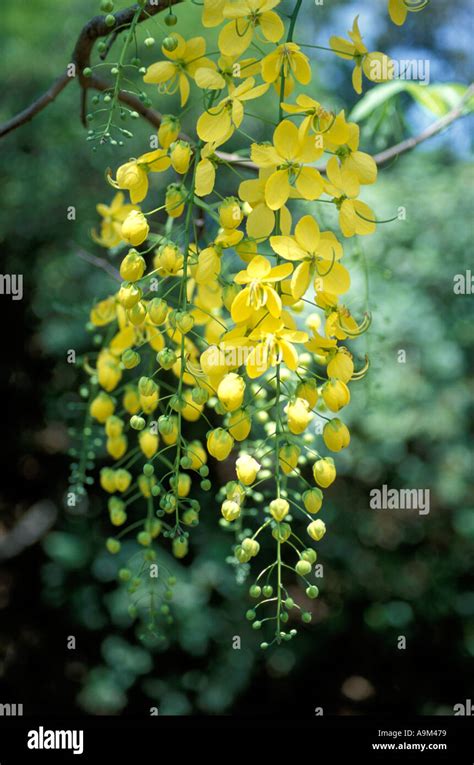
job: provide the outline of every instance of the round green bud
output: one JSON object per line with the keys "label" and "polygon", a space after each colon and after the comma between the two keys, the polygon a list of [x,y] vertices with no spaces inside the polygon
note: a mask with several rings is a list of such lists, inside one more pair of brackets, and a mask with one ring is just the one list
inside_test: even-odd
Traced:
{"label": "round green bud", "polygon": [[310,563],[308,561],[304,560],[299,560],[296,565],[295,568],[297,574],[301,576],[305,576],[309,574],[311,571],[312,567]]}
{"label": "round green bud", "polygon": [[280,614],[280,618],[281,622],[285,623],[287,622],[289,618],[289,614],[287,612],[283,612]]}
{"label": "round green bud", "polygon": [[306,623],[310,623],[312,620],[312,616],[310,612],[303,612],[301,616],[303,622]]}
{"label": "round green bud", "polygon": [[272,596],[273,592],[273,587],[270,585],[266,585],[262,588],[262,592],[265,598],[269,598]]}
{"label": "round green bud", "polygon": [[120,541],[114,538],[111,537],[107,539],[106,544],[106,548],[110,554],[116,554],[120,551],[121,547]]}
{"label": "round green bud", "polygon": [[210,490],[212,485],[210,481],[208,479],[204,479],[206,480],[201,481],[200,485],[203,491],[208,491]]}
{"label": "round green bud", "polygon": [[185,455],[181,458],[180,463],[181,467],[185,469],[186,469],[190,468],[192,464],[192,460],[191,457]]}
{"label": "round green bud", "polygon": [[257,630],[261,629],[262,625],[261,621],[254,621],[252,625],[253,629]]}
{"label": "round green bud", "polygon": [[89,67],[87,67],[83,69],[83,76],[87,78],[88,78],[92,76],[92,69]]}
{"label": "round green bud", "polygon": [[248,611],[247,609],[246,616],[247,620],[252,621],[256,618],[256,611],[253,609],[249,609]]}
{"label": "round green bud", "polygon": [[177,582],[177,580],[175,576],[169,576],[167,580],[167,585],[170,586],[174,586]]}
{"label": "round green bud", "polygon": [[[178,41],[176,37],[172,36],[167,36],[163,41],[162,46],[166,51],[171,52],[175,50],[178,46]],[[115,18],[114,21],[115,23]]]}
{"label": "round green bud", "polygon": [[146,531],[141,531],[137,536],[137,542],[143,546],[147,547],[151,544],[152,540],[151,534]]}
{"label": "round green bud", "polygon": [[317,554],[315,550],[309,548],[301,552],[301,558],[306,561],[307,561],[312,564],[316,563],[317,558]]}
{"label": "round green bud", "polygon": [[115,16],[111,14],[108,14],[105,18],[105,22],[106,26],[111,27],[115,26],[116,22]]}
{"label": "round green bud", "polygon": [[199,470],[199,474],[203,477],[205,478],[206,477],[209,475],[209,469],[207,465],[203,465]]}
{"label": "round green bud", "polygon": [[170,11],[165,17],[164,21],[167,26],[175,26],[177,23],[177,18],[175,14]]}
{"label": "round green bud", "polygon": [[130,420],[130,424],[131,428],[137,431],[139,431],[143,430],[146,424],[146,422],[144,418],[140,416],[137,415],[133,415]]}
{"label": "round green bud", "polygon": [[149,463],[145,463],[143,467],[143,472],[145,476],[150,477],[154,474],[154,467],[153,465]]}
{"label": "round green bud", "polygon": [[309,598],[313,599],[317,598],[319,594],[319,590],[317,586],[313,585],[306,587],[306,594]]}
{"label": "round green bud", "polygon": [[267,642],[263,642],[260,644],[260,648],[263,650],[264,650],[268,649],[269,645]]}
{"label": "round green bud", "polygon": [[145,46],[148,47],[153,47],[155,44],[155,39],[152,37],[147,37],[144,41]]}
{"label": "round green bud", "polygon": [[118,577],[120,581],[125,582],[129,581],[131,578],[131,571],[127,568],[121,568],[118,573]]}
{"label": "round green bud", "polygon": [[256,585],[252,585],[249,590],[249,593],[250,597],[255,598],[259,598],[262,592],[262,590],[260,586]]}
{"label": "round green bud", "polygon": [[113,0],[101,0],[100,6],[100,10],[105,13],[110,13],[114,8],[114,4]]}
{"label": "round green bud", "polygon": [[290,610],[291,609],[295,606],[294,601],[291,597],[288,597],[284,602],[285,607]]}

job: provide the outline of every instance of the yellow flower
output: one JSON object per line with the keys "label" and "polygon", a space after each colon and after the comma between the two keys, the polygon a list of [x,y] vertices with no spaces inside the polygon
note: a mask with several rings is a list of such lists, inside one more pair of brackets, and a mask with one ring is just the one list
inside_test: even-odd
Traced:
{"label": "yellow flower", "polygon": [[167,188],[165,199],[165,208],[169,217],[173,218],[177,218],[183,213],[187,195],[186,188],[181,184],[170,184]]}
{"label": "yellow flower", "polygon": [[346,140],[339,144],[334,141],[327,140],[325,144],[327,149],[333,150],[336,156],[331,157],[328,163],[332,169],[336,163],[340,166],[340,180],[345,194],[349,197],[356,197],[359,193],[361,184],[365,185],[375,183],[377,176],[377,166],[372,156],[358,150],[360,129],[355,123],[346,123],[342,112],[342,119],[347,130]]}
{"label": "yellow flower", "polygon": [[247,486],[251,485],[255,480],[258,472],[261,466],[254,458],[249,455],[241,455],[236,462],[236,470],[237,476],[240,482]]}
{"label": "yellow flower", "polygon": [[243,218],[242,208],[238,200],[234,197],[227,197],[219,206],[218,211],[220,224],[226,229],[230,229],[237,228],[240,224]]}
{"label": "yellow flower", "polygon": [[295,104],[281,103],[282,108],[286,113],[298,115],[304,114],[305,116],[300,126],[299,131],[300,137],[304,138],[310,130],[319,135],[322,142],[321,145],[326,146],[328,141],[343,143],[345,139],[345,133],[341,135],[341,130],[338,118],[332,113],[323,108],[320,103],[304,93],[297,96]]}
{"label": "yellow flower", "polygon": [[192,155],[192,150],[190,145],[187,141],[179,140],[171,144],[169,148],[171,154],[169,154],[172,166],[175,171],[180,174],[184,174],[188,171]]}
{"label": "yellow flower", "polygon": [[274,83],[276,88],[280,93],[281,78],[285,77],[285,85],[284,96],[286,97],[292,92],[295,78],[300,84],[307,85],[311,80],[311,67],[308,57],[302,53],[300,47],[295,43],[291,42],[287,42],[275,48],[277,49],[266,56],[261,62],[262,76],[265,82],[270,83]]}
{"label": "yellow flower", "polygon": [[[184,257],[182,252],[175,244],[170,242],[160,246],[156,252],[153,262],[154,267],[157,271],[158,275],[165,278],[171,276],[177,276],[181,274],[183,265]],[[155,314],[156,318],[151,317],[155,324],[160,324],[166,318],[167,306],[164,310],[160,303],[160,311]],[[162,321],[156,321],[159,317]],[[158,310],[156,304],[155,305],[156,310]]]}
{"label": "yellow flower", "polygon": [[106,349],[100,352],[97,362],[97,375],[100,386],[108,392],[110,392],[116,388],[122,376],[122,372],[117,359]]}
{"label": "yellow flower", "polygon": [[308,512],[312,514],[316,514],[321,509],[323,500],[323,495],[320,489],[314,488],[305,491],[302,496],[303,502],[305,507]]}
{"label": "yellow flower", "polygon": [[208,195],[213,191],[215,183],[217,159],[215,153],[216,145],[213,143],[206,143],[201,150],[200,159],[196,167],[195,190],[195,194],[200,197]]}
{"label": "yellow flower", "polygon": [[373,233],[377,227],[373,210],[365,203],[359,200],[348,197],[353,196],[354,187],[351,177],[342,171],[336,157],[331,157],[327,164],[327,174],[329,182],[325,183],[325,191],[333,197],[339,212],[339,225],[344,236],[350,237],[356,234],[361,235],[368,235]]}
{"label": "yellow flower", "polygon": [[209,454],[219,461],[225,460],[229,455],[232,449],[234,441],[231,435],[227,431],[222,428],[213,429],[208,435],[207,440],[207,449]]}
{"label": "yellow flower", "polygon": [[118,168],[115,180],[108,176],[106,180],[115,188],[128,190],[130,195],[131,202],[135,204],[142,201],[146,197],[148,190],[148,174],[151,172],[164,172],[170,165],[170,160],[164,149],[159,148],[151,152],[145,153],[135,160],[131,160]]}
{"label": "yellow flower", "polygon": [[197,470],[207,463],[207,454],[202,445],[200,441],[194,440],[189,443],[186,452],[186,456],[191,459],[190,469]]}
{"label": "yellow flower", "polygon": [[244,117],[244,102],[260,97],[268,88],[268,84],[262,84],[255,86],[255,78],[249,77],[232,91],[229,95],[207,110],[199,117],[196,127],[198,136],[204,141],[214,143],[217,147],[227,141],[233,134],[236,128],[240,127]]}
{"label": "yellow flower", "polygon": [[298,435],[304,432],[308,426],[313,416],[308,401],[302,398],[296,398],[294,401],[289,403],[285,409],[288,419],[288,426],[291,433]]}
{"label": "yellow flower", "polygon": [[228,423],[228,429],[233,438],[238,441],[244,441],[248,436],[251,430],[251,419],[248,413],[242,409],[238,409],[231,413]]}
{"label": "yellow flower", "polygon": [[116,305],[114,296],[111,296],[99,302],[92,308],[90,315],[90,322],[96,326],[104,326],[110,323],[116,319]]}
{"label": "yellow flower", "polygon": [[120,459],[125,453],[127,449],[127,440],[126,436],[122,435],[117,437],[109,437],[106,442],[106,449],[109,455],[113,457],[116,460]]}
{"label": "yellow flower", "polygon": [[300,448],[295,444],[286,443],[281,448],[278,455],[280,467],[285,475],[293,474],[298,463],[298,459],[300,455]]}
{"label": "yellow flower", "polygon": [[202,14],[202,22],[204,27],[216,27],[224,21],[223,10],[228,0],[203,0],[204,6]]}
{"label": "yellow flower", "polygon": [[235,298],[232,304],[231,311],[232,318],[236,323],[244,321],[250,317],[253,312],[265,307],[273,317],[277,318],[281,315],[282,307],[281,299],[278,293],[272,285],[278,283],[289,275],[293,270],[291,264],[283,264],[272,268],[269,260],[261,256],[255,256],[249,264],[246,270],[238,272],[234,280],[239,285],[247,285]]}
{"label": "yellow flower", "polygon": [[275,366],[283,361],[289,369],[293,371],[297,369],[299,362],[298,354],[292,343],[303,343],[308,339],[307,333],[287,328],[283,321],[267,315],[263,320],[259,320],[255,329],[251,331],[248,337],[242,336],[233,336],[223,344],[227,347],[242,347],[250,349],[245,362],[248,376],[253,379],[259,377],[271,366]]}
{"label": "yellow flower", "polygon": [[149,226],[145,217],[142,212],[135,210],[130,212],[122,225],[121,231],[122,237],[126,242],[133,246],[137,246],[143,243],[147,238],[149,231]]}
{"label": "yellow flower", "polygon": [[252,144],[251,151],[251,158],[259,168],[272,168],[273,171],[265,183],[265,200],[268,207],[273,210],[280,209],[289,198],[292,186],[295,186],[297,191],[302,198],[308,200],[315,200],[321,195],[324,185],[320,174],[315,168],[304,166],[314,161],[321,156],[322,150],[315,145],[315,141],[311,136],[301,139],[296,126],[290,120],[283,120],[275,130],[273,137],[273,145],[261,144]]}
{"label": "yellow flower", "polygon": [[[274,229],[276,220],[274,211],[268,207],[265,201],[265,189],[267,180],[272,173],[272,168],[260,169],[259,178],[242,181],[239,187],[239,195],[242,201],[247,202],[252,208],[246,220],[246,229],[248,237],[258,240],[262,240],[267,239]],[[280,215],[279,226],[281,232],[286,234],[290,233],[292,220],[291,215],[285,204],[280,208]]]}
{"label": "yellow flower", "polygon": [[293,272],[291,283],[291,293],[297,300],[304,294],[313,278],[315,291],[326,291],[335,294],[345,293],[350,288],[350,279],[349,272],[340,264],[336,262],[342,255],[342,247],[332,232],[321,232],[317,223],[313,217],[308,215],[301,218],[296,227],[294,237],[284,236],[274,236],[269,240],[273,250],[283,258],[293,261],[302,261]]}
{"label": "yellow flower", "polygon": [[149,459],[155,455],[158,449],[159,443],[159,439],[157,434],[155,434],[148,430],[143,430],[139,435],[139,442],[140,448],[144,455]]}
{"label": "yellow flower", "polygon": [[121,225],[131,210],[139,209],[134,205],[130,204],[124,204],[124,193],[118,192],[114,197],[110,205],[100,204],[96,206],[97,211],[103,219],[101,223],[100,234],[93,230],[91,234],[94,241],[104,247],[111,248],[115,247],[122,241],[121,230]]}
{"label": "yellow flower", "polygon": [[131,483],[132,477],[129,471],[124,469],[120,469],[115,472],[115,484],[118,491],[122,493],[126,491],[129,487]]}
{"label": "yellow flower", "polygon": [[350,442],[350,433],[346,425],[338,418],[335,418],[326,423],[323,429],[323,439],[326,446],[332,451],[337,452],[348,446]]}
{"label": "yellow flower", "polygon": [[388,9],[391,20],[397,25],[399,26],[403,25],[406,20],[408,12],[417,12],[423,10],[428,4],[428,0],[389,0],[388,5]]}
{"label": "yellow flower", "polygon": [[158,130],[158,138],[160,146],[166,149],[178,138],[181,128],[181,124],[178,118],[173,115],[163,115],[161,119],[161,123]]}
{"label": "yellow flower", "polygon": [[127,386],[123,396],[122,403],[125,409],[128,413],[132,415],[137,414],[140,410],[140,398],[137,389],[133,386]]}
{"label": "yellow flower", "polygon": [[317,484],[323,488],[329,487],[334,481],[336,477],[336,470],[333,458],[326,457],[317,460],[313,466],[313,475]]}
{"label": "yellow flower", "polygon": [[274,519],[278,522],[282,522],[287,515],[289,511],[289,505],[288,501],[282,498],[278,498],[271,501],[269,507],[270,513]]}
{"label": "yellow flower", "polygon": [[146,263],[143,257],[136,250],[131,249],[123,259],[120,265],[120,275],[123,280],[133,282],[137,281],[141,279],[146,269]]}
{"label": "yellow flower", "polygon": [[319,397],[316,380],[311,378],[303,380],[299,383],[296,389],[296,393],[297,397],[305,399],[308,403],[311,409],[314,409],[317,403]]}
{"label": "yellow flower", "polygon": [[226,521],[231,522],[235,520],[240,516],[241,512],[240,505],[236,501],[232,500],[225,500],[221,507],[221,511],[222,515]]}
{"label": "yellow flower", "polygon": [[254,58],[244,59],[239,61],[237,56],[220,56],[217,62],[217,70],[214,68],[202,67],[197,70],[195,76],[195,81],[199,88],[210,90],[220,90],[227,87],[230,94],[236,88],[235,80],[253,76],[260,74],[260,62]]}
{"label": "yellow flower", "polygon": [[115,403],[114,399],[103,392],[100,392],[91,402],[89,410],[92,417],[102,424],[106,421],[108,417],[112,415],[115,409]]}
{"label": "yellow flower", "polygon": [[345,383],[349,382],[354,372],[354,366],[352,356],[346,348],[342,347],[337,350],[330,360],[327,366],[327,372],[330,377],[340,380]]}
{"label": "yellow flower", "polygon": [[316,541],[320,541],[326,532],[326,528],[325,524],[322,520],[318,519],[318,520],[313,521],[308,525],[307,530],[308,533],[311,538]]}
{"label": "yellow flower", "polygon": [[322,395],[327,407],[333,412],[337,412],[350,402],[350,391],[346,384],[340,380],[330,380],[322,386]]}
{"label": "yellow flower", "polygon": [[253,39],[256,28],[262,31],[263,41],[276,43],[280,40],[284,32],[284,25],[279,15],[272,10],[281,0],[241,0],[241,2],[231,2],[226,4],[223,9],[224,18],[233,20],[224,26],[220,33],[218,42],[219,48],[225,55],[234,56],[239,56],[246,51]]}
{"label": "yellow flower", "polygon": [[355,67],[353,71],[352,78],[353,87],[358,94],[362,94],[362,71],[369,80],[378,83],[393,79],[393,63],[389,57],[385,54],[380,52],[375,52],[369,53],[363,42],[358,25],[358,15],[354,20],[352,29],[348,34],[351,39],[347,40],[341,37],[333,36],[329,39],[331,47],[338,56],[345,59],[353,59],[355,63]]}
{"label": "yellow flower", "polygon": [[246,386],[242,377],[235,373],[230,373],[224,376],[217,389],[217,395],[219,400],[227,411],[231,412],[240,408],[243,401]]}
{"label": "yellow flower", "polygon": [[144,76],[144,82],[161,85],[167,84],[164,91],[168,94],[174,94],[179,87],[182,108],[186,104],[190,91],[190,87],[188,77],[194,78],[196,71],[201,67],[216,67],[211,60],[204,57],[206,47],[206,43],[203,37],[195,37],[186,42],[182,36],[176,33],[172,36],[179,42],[174,51],[168,51],[162,47],[162,52],[170,60],[157,62],[151,65]]}

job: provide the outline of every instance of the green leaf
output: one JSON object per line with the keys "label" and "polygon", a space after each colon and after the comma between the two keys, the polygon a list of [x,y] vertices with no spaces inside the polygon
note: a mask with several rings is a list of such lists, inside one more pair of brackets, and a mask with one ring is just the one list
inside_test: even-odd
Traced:
{"label": "green leaf", "polygon": [[[362,97],[351,112],[349,118],[354,121],[359,122],[371,115],[385,103],[402,92],[406,92],[419,104],[440,118],[457,106],[467,89],[467,86],[459,83],[447,83],[424,86],[418,83],[399,80],[375,86]],[[466,105],[466,111],[474,111],[474,96]]]}

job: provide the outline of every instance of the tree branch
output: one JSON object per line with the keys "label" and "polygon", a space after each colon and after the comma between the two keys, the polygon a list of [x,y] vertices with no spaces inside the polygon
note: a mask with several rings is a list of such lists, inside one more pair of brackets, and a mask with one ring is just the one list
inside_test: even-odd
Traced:
{"label": "tree branch", "polygon": [[[134,5],[114,14],[117,23],[112,28],[106,25],[104,15],[94,16],[81,30],[73,51],[71,63],[76,65],[79,84],[82,89],[81,96],[81,121],[85,124],[86,102],[86,93],[88,88],[94,87],[100,91],[111,88],[98,78],[87,78],[83,76],[84,69],[90,66],[91,55],[95,43],[98,39],[112,35],[112,42],[119,32],[123,31],[129,27],[139,5]],[[0,128],[0,138],[29,121],[51,103],[62,90],[76,78],[64,73],[51,86],[46,92],[28,107],[5,123]],[[160,123],[160,115],[156,112],[144,108],[140,101],[122,92],[119,100],[130,105],[145,118],[157,127]],[[148,0],[138,19],[140,23],[178,3],[183,0],[159,0],[153,4]]]}
{"label": "tree branch", "polygon": [[28,107],[5,123],[0,128],[0,138],[29,121],[51,103],[52,103],[59,94],[73,79],[65,73],[55,81],[48,90]]}

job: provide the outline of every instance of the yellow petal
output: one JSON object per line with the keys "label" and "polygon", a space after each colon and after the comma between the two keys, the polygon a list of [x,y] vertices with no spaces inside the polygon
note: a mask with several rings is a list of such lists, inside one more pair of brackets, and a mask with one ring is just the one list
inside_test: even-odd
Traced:
{"label": "yellow petal", "polygon": [[315,219],[311,215],[306,215],[300,219],[295,229],[295,237],[297,242],[301,248],[308,253],[316,252],[320,237],[320,229]]}
{"label": "yellow petal", "polygon": [[246,230],[249,237],[257,239],[267,239],[273,231],[275,224],[275,216],[273,211],[271,210],[263,203],[256,205],[248,217],[246,224]]}
{"label": "yellow petal", "polygon": [[253,310],[247,302],[247,299],[249,295],[249,288],[244,288],[233,300],[231,308],[231,314],[232,320],[236,323],[244,321],[250,317]]}
{"label": "yellow petal", "polygon": [[271,42],[277,43],[284,34],[284,25],[279,15],[272,11],[264,12],[260,17],[260,27],[265,38]]}
{"label": "yellow petal", "polygon": [[240,19],[235,21],[231,21],[223,27],[219,35],[218,44],[220,51],[225,55],[238,57],[248,48],[252,40],[253,34],[252,26],[244,19]]}
{"label": "yellow petal", "polygon": [[298,245],[294,238],[287,236],[274,236],[270,238],[270,244],[273,250],[279,255],[287,260],[294,261],[302,260],[306,256],[306,252]]}
{"label": "yellow petal", "polygon": [[292,276],[291,283],[291,292],[294,298],[298,299],[303,295],[304,295],[310,283],[311,273],[310,264],[308,261],[304,261],[296,268]]}
{"label": "yellow petal", "polygon": [[287,202],[290,192],[290,186],[287,170],[280,170],[273,173],[268,179],[265,186],[265,199],[267,204],[270,209],[275,210],[279,209]]}
{"label": "yellow petal", "polygon": [[289,120],[283,120],[274,131],[273,139],[275,147],[279,155],[284,158],[290,160],[294,159],[298,154],[300,146],[297,127]]}
{"label": "yellow petal", "polygon": [[296,188],[303,198],[307,200],[314,200],[318,198],[323,191],[324,186],[322,178],[319,172],[315,168],[307,167],[303,167],[297,177],[295,183]]}
{"label": "yellow petal", "polygon": [[154,84],[161,84],[172,78],[176,72],[176,66],[170,61],[163,61],[152,64],[147,70],[143,78],[144,82]]}
{"label": "yellow petal", "polygon": [[197,85],[203,89],[213,89],[218,90],[225,87],[225,81],[221,74],[208,68],[199,67],[197,70],[194,78]]}
{"label": "yellow petal", "polygon": [[195,192],[197,196],[202,197],[211,193],[214,187],[215,182],[216,172],[213,163],[208,159],[202,159],[198,164],[196,170]]}

